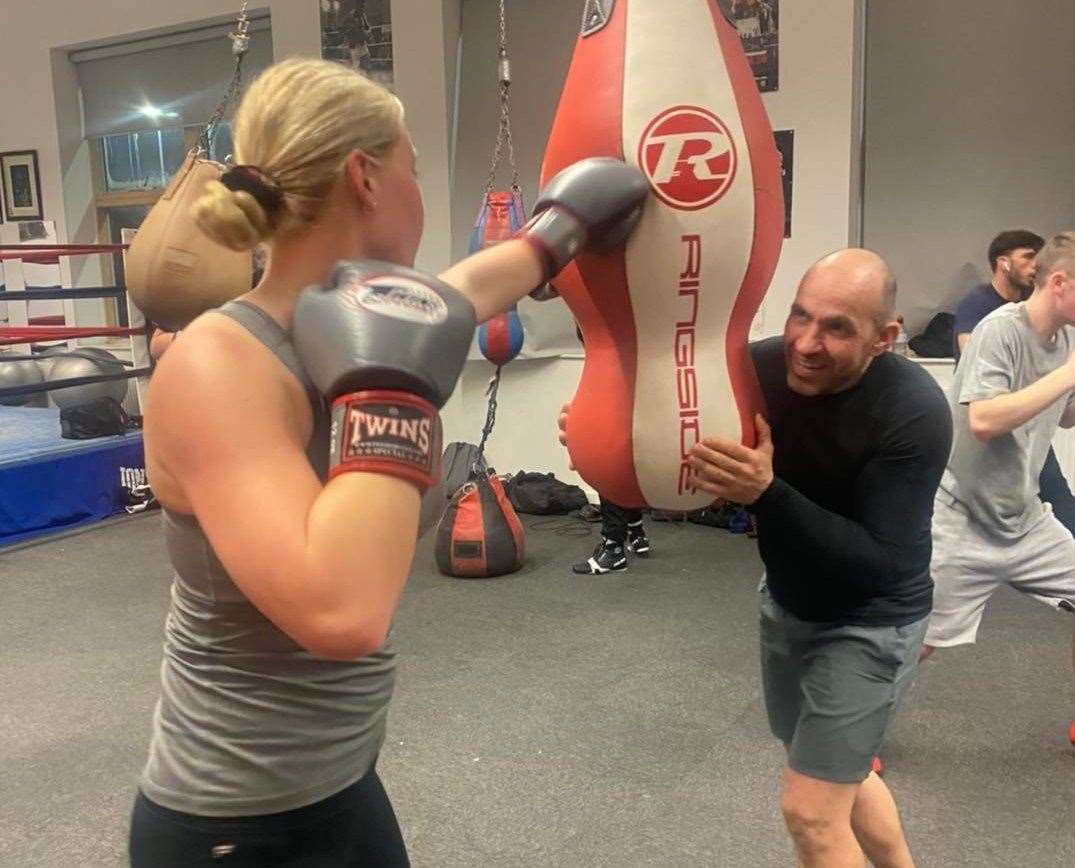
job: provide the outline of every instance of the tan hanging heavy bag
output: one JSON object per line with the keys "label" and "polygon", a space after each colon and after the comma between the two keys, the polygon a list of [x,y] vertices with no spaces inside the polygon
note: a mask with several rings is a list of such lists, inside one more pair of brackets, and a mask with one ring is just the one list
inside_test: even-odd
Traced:
{"label": "tan hanging heavy bag", "polygon": [[131,298],[149,320],[170,331],[181,329],[199,315],[242,294],[252,288],[252,252],[234,252],[208,238],[197,225],[193,216],[193,205],[202,196],[208,181],[219,180],[226,168],[222,164],[201,158],[192,150],[138,230],[125,258],[126,285]]}

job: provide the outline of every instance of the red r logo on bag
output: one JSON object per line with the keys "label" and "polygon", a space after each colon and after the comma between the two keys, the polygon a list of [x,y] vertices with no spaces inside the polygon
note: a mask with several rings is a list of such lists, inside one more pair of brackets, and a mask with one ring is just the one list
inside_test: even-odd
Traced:
{"label": "red r logo on bag", "polygon": [[652,120],[644,131],[639,144],[638,163],[647,176],[656,194],[665,204],[680,210],[698,210],[716,203],[732,185],[737,170],[737,153],[733,137],[725,124],[712,112],[696,106],[677,106],[665,110]]}

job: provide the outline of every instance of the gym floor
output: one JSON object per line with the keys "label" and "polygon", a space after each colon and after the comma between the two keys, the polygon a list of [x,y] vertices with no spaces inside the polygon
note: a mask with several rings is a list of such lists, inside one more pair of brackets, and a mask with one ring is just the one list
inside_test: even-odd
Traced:
{"label": "gym floor", "polygon": [[[759,691],[755,594],[761,569],[753,541],[711,528],[649,523],[655,552],[623,574],[573,578],[568,568],[596,542],[595,526],[557,518],[528,520],[529,564],[516,576],[482,582],[445,579],[434,571],[429,538],[424,541],[393,632],[400,659],[399,679],[380,769],[396,807],[415,866],[791,866],[794,862],[776,805],[782,751],[768,733]],[[2,656],[0,866],[86,868],[125,865],[125,824],[149,734],[170,578],[155,513],[0,554]],[[987,611],[979,645],[940,654],[923,671],[897,721],[884,754],[913,849],[921,866],[1075,866],[1075,753],[1065,734],[1074,709],[1070,666],[1071,620],[1004,591]]]}

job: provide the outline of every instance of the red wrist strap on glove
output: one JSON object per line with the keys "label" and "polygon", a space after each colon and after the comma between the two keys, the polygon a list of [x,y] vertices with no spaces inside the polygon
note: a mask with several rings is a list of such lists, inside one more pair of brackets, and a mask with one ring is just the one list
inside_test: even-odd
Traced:
{"label": "red wrist strap on glove", "polygon": [[330,443],[329,478],[345,472],[372,472],[393,475],[414,483],[423,492],[439,480],[442,436],[439,414],[434,405],[415,395],[401,391],[371,390],[342,395],[332,403],[332,425]]}

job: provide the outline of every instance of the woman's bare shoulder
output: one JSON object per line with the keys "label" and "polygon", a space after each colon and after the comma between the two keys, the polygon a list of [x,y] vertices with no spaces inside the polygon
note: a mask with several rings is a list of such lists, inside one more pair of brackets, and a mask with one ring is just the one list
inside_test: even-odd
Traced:
{"label": "woman's bare shoulder", "polygon": [[239,325],[223,316],[206,314],[200,317],[177,335],[159,361],[151,380],[148,399],[150,412],[156,409],[227,394],[237,388],[253,385],[273,373],[273,368],[261,357],[269,355],[255,338]]}
{"label": "woman's bare shoulder", "polygon": [[193,448],[211,447],[215,441],[233,439],[237,431],[269,428],[284,436],[301,438],[301,432],[309,428],[309,421],[296,412],[295,392],[302,396],[301,388],[271,352],[240,325],[219,314],[202,315],[177,336],[159,362],[150,381],[145,408],[146,448],[158,462],[171,465],[170,457],[189,455]]}

